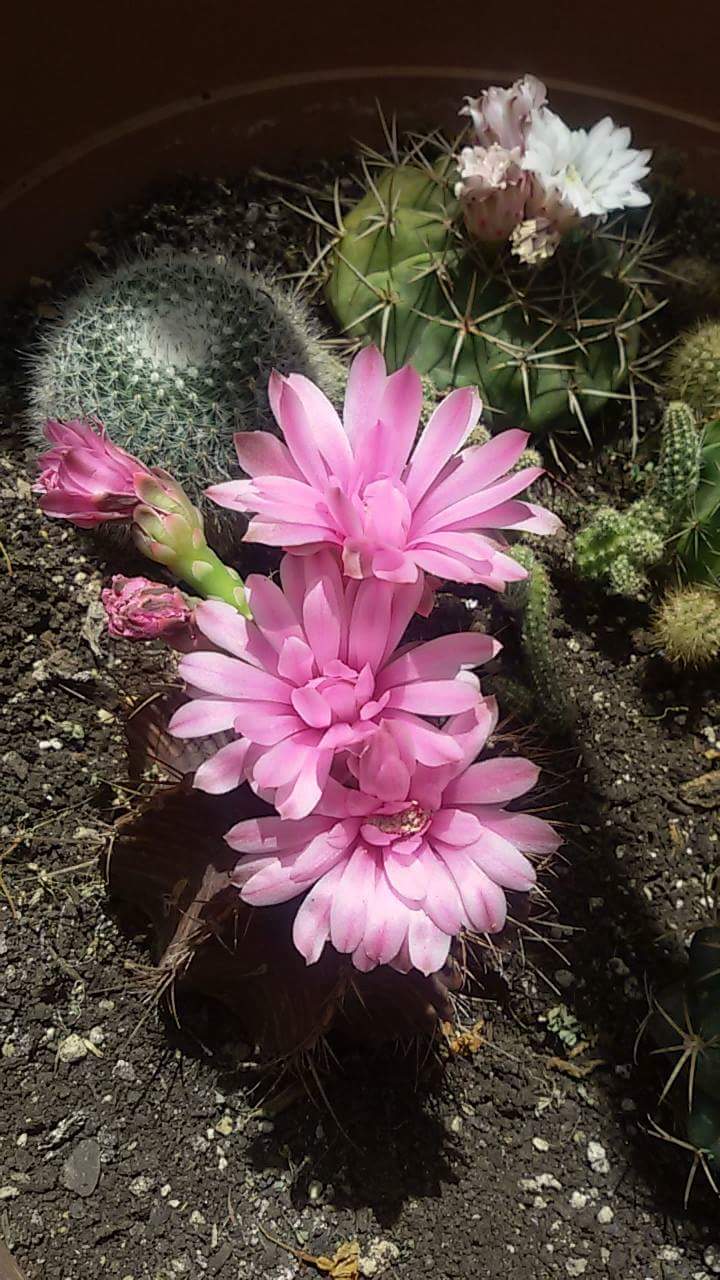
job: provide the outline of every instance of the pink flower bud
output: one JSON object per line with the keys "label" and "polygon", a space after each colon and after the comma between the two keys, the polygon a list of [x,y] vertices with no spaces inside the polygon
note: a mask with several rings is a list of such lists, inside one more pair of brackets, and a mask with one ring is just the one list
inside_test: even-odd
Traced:
{"label": "pink flower bud", "polygon": [[192,614],[187,602],[179,589],[155,582],[143,577],[126,578],[123,574],[112,577],[111,585],[102,591],[102,600],[107,616],[109,634],[114,637],[132,640],[169,638],[180,630],[188,627]]}
{"label": "pink flower bud", "polygon": [[74,420],[70,422],[47,421],[43,431],[52,447],[39,456],[40,474],[33,490],[40,495],[40,506],[46,515],[69,520],[81,528],[90,528],[108,521],[130,521],[138,501],[135,488],[136,479],[149,473],[144,464],[111,442],[103,425]]}

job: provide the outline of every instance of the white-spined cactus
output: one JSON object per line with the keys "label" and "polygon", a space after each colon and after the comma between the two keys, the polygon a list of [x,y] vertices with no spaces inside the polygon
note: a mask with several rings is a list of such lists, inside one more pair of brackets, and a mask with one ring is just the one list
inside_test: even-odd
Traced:
{"label": "white-spined cactus", "polygon": [[251,274],[226,259],[167,251],[148,258],[135,258],[110,273],[98,274],[66,304],[59,319],[45,324],[30,360],[29,419],[38,439],[45,420],[95,417],[106,424],[115,442],[149,465],[161,464],[171,471],[196,502],[207,485],[237,473],[232,438],[235,431],[274,427],[266,393],[270,371],[305,373],[335,400],[344,382],[341,364],[320,339],[317,324],[294,296],[262,276]]}

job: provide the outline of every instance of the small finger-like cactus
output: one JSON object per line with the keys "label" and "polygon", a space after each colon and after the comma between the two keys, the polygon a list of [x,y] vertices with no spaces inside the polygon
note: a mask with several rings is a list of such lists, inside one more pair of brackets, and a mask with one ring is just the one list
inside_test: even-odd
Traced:
{"label": "small finger-like cactus", "polygon": [[677,542],[677,552],[683,576],[694,582],[701,582],[720,587],[720,419],[706,424],[700,440],[699,467],[699,479],[694,497]]}
{"label": "small finger-like cactus", "polygon": [[583,425],[626,381],[641,342],[645,298],[640,261],[649,269],[650,250],[646,240],[636,243],[603,229],[567,237],[552,260],[533,270],[501,251],[486,251],[468,237],[454,192],[455,164],[447,153],[430,162],[417,145],[405,161],[396,153],[394,164],[365,165],[366,194],[343,218],[330,255],[325,296],[348,338],[377,342],[392,369],[410,361],[442,391],[458,385],[478,385],[492,425],[521,425],[535,432],[561,425]]}
{"label": "small finger-like cactus", "polygon": [[666,1081],[662,1096],[674,1103],[680,1124],[684,1126],[687,1141],[704,1162],[712,1183],[717,1187],[715,1177],[720,1167],[720,927],[714,925],[699,930],[692,939],[686,976],[656,997],[648,1031],[656,1045],[655,1054],[667,1062]]}
{"label": "small finger-like cactus", "polygon": [[512,549],[513,556],[528,572],[527,578],[511,585],[507,590],[508,604],[520,610],[522,615],[521,630],[522,646],[534,687],[537,708],[545,722],[560,732],[569,732],[575,720],[575,713],[557,673],[556,648],[552,630],[552,588],[548,572],[528,546],[518,545]]}
{"label": "small finger-like cactus", "polygon": [[698,668],[714,663],[720,656],[720,590],[702,585],[688,585],[672,591],[666,595],[654,613],[652,627],[653,638],[658,648],[671,663]]}
{"label": "small finger-like cactus", "polygon": [[236,473],[232,436],[236,430],[273,427],[266,394],[271,370],[305,373],[335,399],[343,385],[342,367],[319,339],[317,325],[294,297],[263,277],[247,273],[229,260],[169,252],[128,262],[109,274],[99,274],[65,306],[59,319],[43,326],[36,351],[31,354],[28,392],[30,424],[39,437],[44,420],[96,417],[106,424],[115,442],[150,465],[161,465],[170,470],[196,502],[206,486]]}
{"label": "small finger-like cactus", "polygon": [[660,455],[652,488],[648,496],[635,502],[624,513],[608,506],[599,508],[576,537],[574,551],[576,568],[583,578],[601,583],[617,594],[640,597],[647,589],[649,572],[669,558],[670,539],[686,524],[696,499],[700,476],[702,442],[693,410],[683,402],[672,402],[667,406],[662,425]]}
{"label": "small finger-like cactus", "polygon": [[706,321],[684,335],[673,349],[667,370],[666,383],[669,394],[674,398],[686,401],[704,422],[720,416],[720,321]]}
{"label": "small finger-like cactus", "polygon": [[575,567],[582,578],[601,583],[615,593],[630,596],[643,595],[648,583],[648,571],[662,561],[670,525],[668,518],[662,510],[645,501],[634,503],[625,513],[610,507],[600,507],[588,523],[576,536],[574,547]]}

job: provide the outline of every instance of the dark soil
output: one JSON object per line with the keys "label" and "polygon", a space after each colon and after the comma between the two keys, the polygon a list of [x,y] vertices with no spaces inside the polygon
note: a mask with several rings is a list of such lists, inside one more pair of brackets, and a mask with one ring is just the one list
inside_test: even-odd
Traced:
{"label": "dark soil", "polygon": [[[331,1255],[343,1241],[359,1240],[362,1275],[441,1280],[619,1277],[624,1280],[706,1280],[720,1272],[720,1208],[699,1174],[686,1211],[682,1205],[690,1155],[648,1132],[661,1082],[655,1058],[633,1063],[634,1043],[647,1008],[646,985],[659,986],[675,971],[692,930],[714,913],[707,876],[718,864],[720,698],[715,677],[678,677],[647,646],[647,607],[584,593],[568,571],[566,541],[551,552],[559,605],[555,637],[559,675],[579,716],[573,742],[554,742],[531,729],[526,746],[545,763],[546,798],[566,825],[568,842],[542,887],[547,895],[518,947],[491,957],[492,995],[470,992],[459,1011],[464,1026],[483,1020],[480,1042],[464,1053],[421,1045],[408,1055],[385,1048],[343,1052],[307,1091],[261,1072],[233,1021],[213,1001],[179,997],[174,1017],[148,1000],[149,941],[118,918],[105,890],[103,857],[114,824],[138,800],[127,771],[122,715],[134,697],[168,679],[163,652],[109,642],[97,618],[98,589],[111,571],[132,571],[97,540],[43,519],[34,507],[23,448],[12,433],[0,469],[3,542],[0,660],[6,705],[0,736],[3,797],[0,836],[0,1038],[3,1106],[0,1110],[0,1236],[29,1280],[171,1280],[203,1276],[288,1280],[314,1270],[266,1235],[314,1255]],[[140,232],[177,243],[241,249],[244,261],[278,261],[302,226],[254,188],[224,183],[181,188],[160,208],[115,220],[112,243]],[[554,483],[551,497],[573,528],[585,501],[630,487],[633,466],[618,443]],[[36,321],[37,294],[17,312],[13,349]],[[513,621],[494,606],[512,671],[518,651]],[[689,802],[683,783],[711,774]],[[7,403],[20,408],[10,360]],[[90,255],[106,245],[98,231]]]}

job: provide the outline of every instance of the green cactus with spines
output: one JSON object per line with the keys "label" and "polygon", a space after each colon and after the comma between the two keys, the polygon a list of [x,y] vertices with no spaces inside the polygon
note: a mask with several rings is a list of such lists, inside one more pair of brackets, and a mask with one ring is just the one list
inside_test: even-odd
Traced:
{"label": "green cactus with spines", "polygon": [[720,416],[720,321],[705,321],[683,335],[674,347],[668,365],[666,375],[666,386],[669,395],[687,402],[705,422]]}
{"label": "green cactus with spines", "polygon": [[469,241],[454,192],[455,162],[447,153],[431,164],[415,146],[406,162],[379,166],[374,174],[366,163],[367,193],[344,217],[330,259],[325,296],[347,337],[379,343],[392,370],[410,361],[443,392],[457,385],[478,385],[492,425],[520,424],[533,431],[585,423],[626,381],[641,342],[641,323],[646,301],[638,263],[650,253],[647,247],[603,231],[568,235],[554,258],[541,268],[530,269],[508,255]]}
{"label": "green cactus with spines", "polygon": [[674,1104],[677,1121],[691,1147],[701,1154],[713,1181],[720,1171],[720,926],[712,925],[699,930],[692,939],[686,975],[655,998],[648,1026],[649,1033],[656,1046],[654,1054],[667,1060],[667,1077],[661,1098]]}
{"label": "green cactus with spines", "polygon": [[672,664],[701,668],[716,661],[720,656],[720,590],[701,584],[686,584],[667,593],[654,611],[652,623],[652,633],[655,645]]}
{"label": "green cactus with spines", "polygon": [[700,439],[699,458],[699,477],[696,490],[677,542],[677,554],[682,575],[688,580],[720,587],[720,419],[706,423]]}
{"label": "green cactus with spines", "polygon": [[694,411],[684,402],[671,402],[666,408],[662,425],[660,454],[653,485],[647,497],[638,500],[623,512],[607,506],[600,507],[575,538],[574,553],[575,565],[581,577],[604,584],[612,591],[626,596],[642,596],[647,590],[649,572],[669,559],[675,536],[686,521],[696,499],[700,475],[702,443]]}
{"label": "green cactus with spines", "polygon": [[512,548],[512,556],[527,572],[527,578],[510,584],[506,589],[507,603],[521,613],[521,643],[532,680],[537,708],[543,720],[557,730],[568,732],[574,724],[575,713],[567,698],[566,693],[558,677],[552,625],[553,591],[547,570],[528,546],[520,544]]}
{"label": "green cactus with spines", "polygon": [[599,508],[587,524],[576,536],[574,544],[574,562],[579,575],[584,579],[601,583],[614,593],[631,596],[642,595],[648,584],[647,572],[662,561],[670,528],[670,522],[665,512],[642,499],[634,504],[624,513],[607,506]]}
{"label": "green cactus with spines", "polygon": [[[109,273],[97,273],[63,308],[58,320],[45,323],[29,359],[28,420],[38,442],[44,420],[95,416],[104,422],[113,441],[150,465],[161,465],[171,472],[197,503],[208,485],[237,474],[232,438],[237,430],[276,429],[269,407],[266,387],[271,370],[305,373],[336,401],[341,396],[344,383],[343,365],[320,339],[317,323],[295,297],[264,277],[246,272],[228,259],[167,251],[128,261]],[[241,529],[240,521],[214,507],[204,506],[212,524],[220,522]]]}

